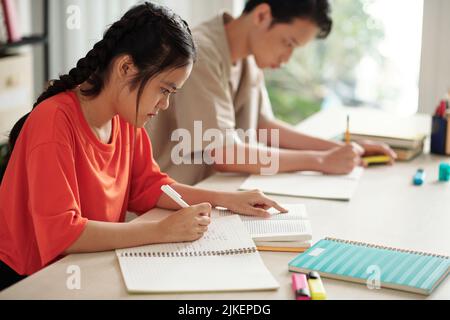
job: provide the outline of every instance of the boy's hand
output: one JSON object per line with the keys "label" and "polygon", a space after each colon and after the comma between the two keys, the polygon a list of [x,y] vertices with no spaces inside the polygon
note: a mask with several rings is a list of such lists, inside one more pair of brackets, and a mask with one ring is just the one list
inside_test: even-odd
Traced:
{"label": "boy's hand", "polygon": [[396,153],[391,149],[389,145],[381,143],[377,143],[369,140],[364,140],[359,143],[359,145],[363,148],[364,152],[363,156],[372,156],[383,155],[387,156],[391,158],[391,162],[389,163],[393,164],[398,157]]}
{"label": "boy's hand", "polygon": [[354,144],[337,147],[330,150],[323,152],[319,159],[320,163],[319,171],[326,174],[339,175],[343,175],[351,173],[361,162],[361,157],[364,152],[361,146]]}

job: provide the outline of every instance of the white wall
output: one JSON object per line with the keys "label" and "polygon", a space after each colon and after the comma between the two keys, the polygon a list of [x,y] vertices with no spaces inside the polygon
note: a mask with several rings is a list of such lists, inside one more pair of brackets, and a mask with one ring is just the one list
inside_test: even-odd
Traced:
{"label": "white wall", "polygon": [[[50,9],[51,13],[50,24],[51,59],[50,74],[54,79],[58,74],[68,72],[80,57],[84,56],[94,43],[100,39],[107,25],[119,18],[131,5],[138,2],[138,0],[50,0]],[[431,114],[441,98],[450,88],[450,0],[426,0],[424,8],[424,19],[423,42],[420,84],[419,111]],[[193,26],[213,16],[223,9],[227,10],[237,16],[242,10],[245,0],[159,0],[157,1],[170,7],[184,18]],[[20,14],[22,30],[25,35],[41,32],[42,18],[41,14],[42,6],[42,0],[16,0]],[[66,9],[69,4],[78,4],[82,10],[82,30],[69,30],[64,26],[67,18]],[[36,85],[36,94],[40,93],[44,85],[41,81],[43,72],[42,57],[42,48],[36,47],[34,58]]]}
{"label": "white wall", "polygon": [[[50,46],[50,78],[54,79],[60,74],[68,72],[76,63],[82,57],[92,48],[95,43],[101,39],[106,28],[112,23],[118,19],[132,6],[144,0],[49,0],[50,8],[49,36]],[[212,17],[222,10],[226,10],[238,16],[242,10],[245,0],[153,0],[169,7],[179,14],[193,26],[198,24]],[[21,29],[24,35],[38,34],[42,33],[42,0],[15,0],[20,13]],[[45,85],[43,78],[44,71],[42,47],[37,46],[23,50],[33,50],[33,55],[35,78],[35,97],[41,93]],[[79,7],[81,11],[81,28],[74,30],[67,29],[66,22],[69,16],[67,9],[71,4]]]}
{"label": "white wall", "polygon": [[[43,33],[42,8],[42,0],[15,0],[17,11],[18,12],[19,28],[23,36],[35,35]],[[35,96],[43,90],[44,85],[43,76],[44,72],[43,55],[44,50],[42,46],[37,46],[31,47],[27,46],[19,49],[19,52],[26,52],[33,51],[33,69],[34,77],[36,80],[34,84],[34,90]],[[34,101],[34,96],[32,100]]]}
{"label": "white wall", "polygon": [[424,3],[424,24],[423,37],[422,60],[420,85],[419,112],[433,113],[439,101],[450,88],[450,0],[426,0]]}
{"label": "white wall", "polygon": [[158,0],[159,3],[166,5],[182,16],[191,26],[195,26],[204,21],[209,19],[221,11],[226,10],[236,16],[242,12],[243,7],[245,0]]}
{"label": "white wall", "polygon": [[[50,75],[53,79],[59,74],[68,72],[76,63],[81,57],[85,56],[95,43],[101,39],[106,27],[118,19],[133,5],[142,1],[134,0],[50,0],[50,17],[51,22],[50,27],[51,59]],[[158,2],[171,8],[180,15],[192,25],[195,25],[217,14],[220,10],[225,9],[233,13],[238,13],[244,1],[240,0],[159,0]],[[69,5],[77,5],[81,9],[82,17],[81,29],[77,30],[69,30],[66,26],[66,20],[68,16],[66,10]]]}
{"label": "white wall", "polygon": [[[126,10],[137,2],[137,0],[50,0],[50,55],[51,59],[50,72],[51,78],[56,78],[59,74],[66,73],[74,66],[81,57],[85,56],[95,43],[101,39],[104,31],[108,25],[120,18]],[[72,29],[68,28],[66,23],[70,15],[67,11],[69,7],[75,5],[80,9],[80,29]]]}

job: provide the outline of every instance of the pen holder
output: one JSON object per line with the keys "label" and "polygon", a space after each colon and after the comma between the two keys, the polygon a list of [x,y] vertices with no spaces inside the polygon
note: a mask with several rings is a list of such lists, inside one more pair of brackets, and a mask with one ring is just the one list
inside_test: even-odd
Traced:
{"label": "pen holder", "polygon": [[439,155],[447,155],[450,150],[447,150],[447,140],[448,122],[447,118],[442,117],[438,116],[433,116],[432,123],[431,147],[431,153]]}

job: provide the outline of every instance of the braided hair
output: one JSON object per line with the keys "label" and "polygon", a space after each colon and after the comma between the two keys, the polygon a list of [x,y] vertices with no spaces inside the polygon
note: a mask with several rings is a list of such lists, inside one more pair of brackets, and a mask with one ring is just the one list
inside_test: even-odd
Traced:
{"label": "braided hair", "polygon": [[[103,39],[94,45],[93,49],[89,51],[85,57],[79,60],[76,66],[67,74],[61,75],[59,79],[50,81],[48,88],[41,94],[34,105],[33,109],[45,100],[65,91],[74,89],[85,82],[89,85],[87,89],[80,90],[83,95],[93,97],[98,96],[104,87],[110,72],[111,62],[117,57],[124,54],[130,55],[139,72],[130,84],[133,90],[138,88],[136,110],[139,110],[139,102],[146,84],[158,74],[172,68],[180,68],[194,62],[196,58],[196,50],[188,24],[168,8],[147,2],[131,9],[118,21],[111,25],[104,34]],[[22,128],[31,113],[30,112],[19,120],[10,132],[8,150],[5,163],[0,170],[0,183]]]}

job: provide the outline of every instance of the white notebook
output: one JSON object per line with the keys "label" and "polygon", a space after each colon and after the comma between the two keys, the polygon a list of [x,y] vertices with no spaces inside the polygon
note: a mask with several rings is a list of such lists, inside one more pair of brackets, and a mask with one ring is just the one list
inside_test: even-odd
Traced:
{"label": "white notebook", "polygon": [[153,245],[115,251],[117,255],[126,286],[129,292],[136,293],[205,292],[238,291],[273,290],[279,288],[279,285],[265,266],[252,240],[239,217],[235,216],[223,216],[213,218],[208,231],[203,238],[195,242]]}
{"label": "white notebook", "polygon": [[350,175],[337,176],[325,175],[320,173],[306,172],[301,172],[281,174],[273,176],[262,176],[252,175],[246,180],[240,188],[242,190],[253,190],[258,189],[268,194],[321,199],[349,201],[354,194],[364,171],[363,168],[358,167]]}
{"label": "white notebook", "polygon": [[[273,209],[269,210],[271,214],[271,218],[262,218],[246,216],[240,216],[240,217],[251,236],[257,245],[266,246],[276,245],[279,241],[278,245],[283,245],[284,242],[293,242],[296,246],[310,243],[312,236],[312,231],[310,221],[309,221],[305,206],[300,204],[295,205],[283,204],[282,206],[288,210],[289,212],[285,214],[279,214],[277,210]],[[229,211],[220,211],[220,216],[225,216],[233,214]]]}

